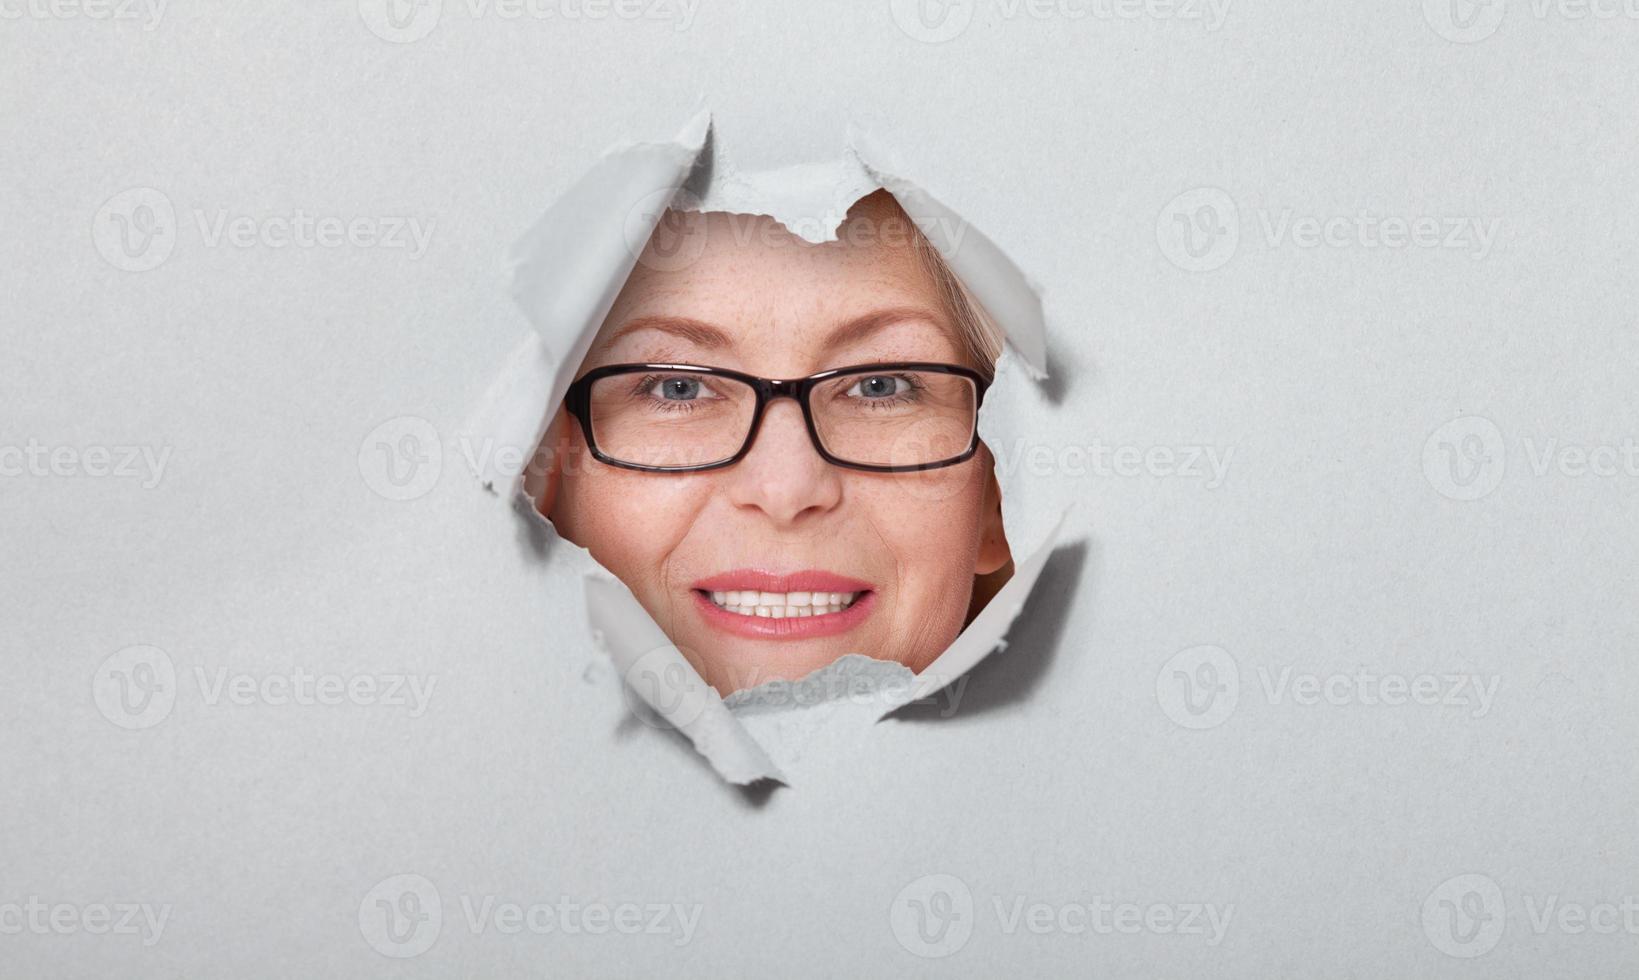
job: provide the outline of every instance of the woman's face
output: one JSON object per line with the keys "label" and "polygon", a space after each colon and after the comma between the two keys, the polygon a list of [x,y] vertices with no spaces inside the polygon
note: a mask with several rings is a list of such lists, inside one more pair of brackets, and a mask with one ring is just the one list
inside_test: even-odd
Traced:
{"label": "woman's face", "polygon": [[[775,679],[796,679],[849,653],[899,661],[919,672],[946,648],[963,627],[977,574],[989,574],[1009,560],[989,454],[983,451],[963,463],[918,473],[875,473],[833,466],[817,454],[795,400],[772,399],[747,456],[727,468],[695,473],[641,473],[592,460],[580,428],[561,409],[547,437],[554,464],[539,504],[563,536],[583,547],[622,580],[706,680],[724,694]],[[937,286],[914,249],[908,218],[885,193],[856,204],[835,243],[808,245],[768,218],[723,214],[669,214],[615,303],[581,369],[636,362],[683,363],[728,368],[771,379],[795,379],[836,367],[890,361],[923,361],[972,366]],[[744,616],[749,592],[770,612]],[[718,606],[731,593],[741,593],[736,609]]]}

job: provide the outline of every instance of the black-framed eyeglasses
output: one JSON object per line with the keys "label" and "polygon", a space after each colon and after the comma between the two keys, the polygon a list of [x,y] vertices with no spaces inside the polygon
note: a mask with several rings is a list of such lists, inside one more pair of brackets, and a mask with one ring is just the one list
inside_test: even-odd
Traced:
{"label": "black-framed eyeglasses", "polygon": [[988,384],[977,372],[954,364],[894,362],[847,366],[792,380],[767,379],[723,368],[684,364],[617,364],[594,369],[573,383],[566,394],[565,407],[578,419],[592,456],[606,464],[641,471],[694,472],[730,466],[749,454],[769,402],[782,397],[798,401],[813,445],[823,460],[842,467],[881,473],[917,472],[958,464],[972,457],[978,448],[977,415]]}

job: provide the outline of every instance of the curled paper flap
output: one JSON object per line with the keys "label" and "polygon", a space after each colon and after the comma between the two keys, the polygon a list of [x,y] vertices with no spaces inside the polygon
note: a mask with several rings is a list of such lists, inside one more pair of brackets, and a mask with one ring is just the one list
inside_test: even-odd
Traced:
{"label": "curled paper flap", "polygon": [[837,231],[855,202],[878,189],[880,185],[855,157],[824,163],[802,163],[767,172],[744,173],[736,169],[719,147],[710,150],[711,166],[698,168],[684,188],[685,196],[677,205],[680,210],[765,215],[777,221],[789,231],[813,245],[836,240]]}
{"label": "curled paper flap", "polygon": [[643,700],[667,724],[684,734],[725,780],[740,786],[768,778],[784,782],[784,776],[750,734],[734,719],[715,690],[706,684],[624,585],[598,576],[588,576],[585,580],[588,620],[595,639],[611,658],[628,690]]}
{"label": "curled paper flap", "polygon": [[797,680],[771,682],[732,694],[724,700],[738,722],[775,756],[776,763],[789,772],[799,765],[811,749],[826,749],[822,740],[827,733],[849,737],[879,720],[886,705],[903,702],[916,681],[916,675],[902,663],[875,659],[851,653]]}
{"label": "curled paper flap", "polygon": [[1058,543],[1064,526],[1065,516],[1062,512],[1041,546],[1024,561],[1017,563],[1013,575],[945,652],[917,676],[917,682],[906,700],[888,708],[883,715],[909,702],[929,697],[946,687],[1004,644],[1006,633],[1021,611],[1047,560]]}
{"label": "curled paper flap", "polygon": [[801,701],[782,694],[785,688],[818,680],[816,702],[844,697],[857,697],[863,684],[833,683],[835,679],[869,676],[879,698],[872,702],[875,721],[910,703],[932,696],[961,677],[992,652],[1005,646],[1005,634],[1021,611],[1046,562],[1059,543],[1065,515],[1061,514],[1041,548],[1016,566],[1013,576],[939,658],[917,675],[899,663],[850,654],[796,681],[773,681],[734,693],[723,701],[739,717],[790,708]]}
{"label": "curled paper flap", "polygon": [[[769,216],[809,242],[833,241],[852,204],[880,187],[889,190],[1008,339],[978,423],[987,443],[1021,441],[1029,431],[1024,419],[1008,417],[1003,406],[1030,404],[1021,393],[1046,371],[1045,325],[1040,297],[1021,270],[990,240],[908,178],[903,167],[857,132],[851,157],[827,164],[800,164],[748,175],[732,169],[710,137],[709,115],[700,114],[672,141],[623,146],[610,152],[551,206],[514,248],[514,296],[536,330],[515,351],[472,424],[482,435],[531,455],[557,405],[666,208]],[[999,647],[1063,530],[1062,514],[981,613],[927,669],[917,676],[899,663],[849,655],[800,681],[770,683],[722,698],[701,677],[626,587],[581,548],[553,549],[559,555],[573,555],[584,574],[587,626],[618,668],[629,695],[689,740],[723,778],[738,785],[769,778],[785,782],[779,760],[794,758],[800,742],[832,719],[861,715],[833,697],[781,706],[777,684],[838,683],[849,689],[870,688],[864,713],[873,722],[908,703],[939,693]],[[1018,516],[1029,512],[1028,489],[1020,473],[997,466],[1005,529],[1016,555],[1026,548]],[[486,485],[512,476],[512,497],[527,502],[521,474],[479,472]],[[531,506],[524,506],[531,519],[546,523]]]}
{"label": "curled paper flap", "polygon": [[[530,398],[535,405],[534,443],[543,435],[550,416],[545,408],[558,403],[601,324],[633,269],[645,243],[701,156],[710,132],[710,113],[700,112],[672,141],[630,144],[611,151],[547,209],[512,249],[513,297],[536,330],[554,372],[551,385]],[[499,474],[479,474],[482,481],[491,484]],[[514,475],[514,492],[521,488],[521,479]]]}
{"label": "curled paper flap", "polygon": [[850,132],[853,151],[878,185],[890,192],[974,297],[1006,335],[1010,344],[1020,353],[1034,378],[1046,378],[1046,325],[1040,291],[994,242],[903,174],[900,165],[868,135],[856,129]]}
{"label": "curled paper flap", "polygon": [[[512,481],[521,480],[524,466],[543,433],[541,392],[553,389],[556,366],[541,335],[531,331],[514,350],[501,373],[489,387],[465,434],[465,444],[469,446],[511,446],[521,450],[512,458],[493,452],[463,454],[480,482],[492,491],[499,483],[509,487],[509,496],[516,496]],[[509,458],[516,460],[516,469],[505,469],[503,461]]]}
{"label": "curled paper flap", "polygon": [[911,703],[932,699],[954,684],[958,692],[948,700],[947,710],[953,713],[960,698],[960,681],[973,667],[993,653],[1006,647],[1005,635],[1022,610],[1051,554],[1057,547],[1065,518],[1062,513],[1040,549],[1016,566],[1014,575],[942,655],[918,675],[900,663],[850,654],[797,680],[770,682],[734,693],[722,700],[736,720],[780,767],[791,767],[801,760],[805,747],[816,741],[829,726],[870,724]]}

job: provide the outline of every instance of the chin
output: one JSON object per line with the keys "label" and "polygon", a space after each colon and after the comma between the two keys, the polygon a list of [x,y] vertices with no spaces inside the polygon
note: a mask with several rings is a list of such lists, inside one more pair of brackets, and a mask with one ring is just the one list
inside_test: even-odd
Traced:
{"label": "chin", "polygon": [[784,644],[772,650],[765,644],[721,640],[704,649],[696,648],[691,659],[704,680],[724,696],[773,681],[795,681],[827,666],[849,653],[870,654],[865,651],[825,642]]}

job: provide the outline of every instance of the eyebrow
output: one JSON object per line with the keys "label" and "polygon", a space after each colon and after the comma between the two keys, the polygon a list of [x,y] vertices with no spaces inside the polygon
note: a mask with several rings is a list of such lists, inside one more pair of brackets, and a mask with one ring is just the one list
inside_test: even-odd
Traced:
{"label": "eyebrow", "polygon": [[942,326],[945,321],[932,310],[917,306],[901,306],[881,309],[851,320],[832,331],[825,341],[826,347],[842,347],[859,342],[888,326],[909,321],[919,321],[936,326]]}
{"label": "eyebrow", "polygon": [[651,330],[678,337],[700,347],[708,349],[720,349],[733,346],[732,340],[721,329],[706,322],[684,317],[668,316],[643,316],[627,322],[605,340],[598,344],[597,352],[605,353],[628,335],[646,330]]}
{"label": "eyebrow", "polygon": [[[598,353],[605,353],[626,336],[645,330],[652,330],[680,338],[700,348],[715,350],[733,347],[735,342],[724,330],[710,323],[686,317],[660,315],[639,317],[627,322],[597,346]],[[833,330],[823,339],[826,347],[840,347],[859,342],[889,325],[909,321],[921,321],[936,325],[944,322],[933,310],[917,306],[900,306],[877,310],[845,322]]]}

